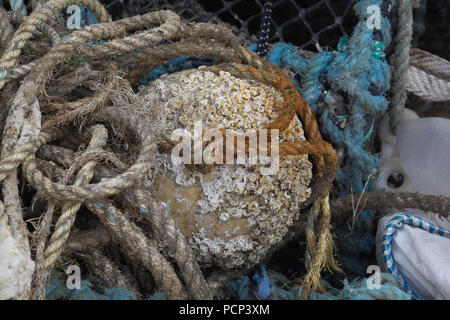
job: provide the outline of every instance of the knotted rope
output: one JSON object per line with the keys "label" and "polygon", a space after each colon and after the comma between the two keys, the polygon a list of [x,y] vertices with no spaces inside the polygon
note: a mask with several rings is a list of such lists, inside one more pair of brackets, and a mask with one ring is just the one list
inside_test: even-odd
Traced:
{"label": "knotted rope", "polygon": [[77,5],[85,7],[97,15],[100,21],[105,22],[111,21],[111,18],[102,5],[97,0],[73,0],[68,2],[64,0],[54,0],[47,2],[32,13],[19,28],[10,42],[7,51],[5,52],[0,60],[0,90],[3,88],[6,82],[6,77],[17,63],[20,54],[27,41],[32,38],[33,32],[37,30],[38,26],[42,25],[57,12],[70,5]]}

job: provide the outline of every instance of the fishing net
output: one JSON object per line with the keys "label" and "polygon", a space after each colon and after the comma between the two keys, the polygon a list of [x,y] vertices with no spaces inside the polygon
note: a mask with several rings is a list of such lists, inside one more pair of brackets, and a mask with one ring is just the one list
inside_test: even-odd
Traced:
{"label": "fishing net", "polygon": [[[310,0],[306,1],[300,0],[274,0],[272,4],[272,17],[270,23],[269,43],[290,42],[301,49],[317,51],[317,46],[325,46],[336,47],[340,37],[351,33],[357,21],[357,17],[352,9],[357,0]],[[175,11],[185,22],[212,22],[225,24],[249,41],[255,42],[259,33],[265,0],[236,0],[232,1],[220,0],[191,0],[183,1],[179,0],[129,1],[115,0],[104,2],[107,10],[115,17],[122,17],[145,13],[149,10],[169,9]]]}

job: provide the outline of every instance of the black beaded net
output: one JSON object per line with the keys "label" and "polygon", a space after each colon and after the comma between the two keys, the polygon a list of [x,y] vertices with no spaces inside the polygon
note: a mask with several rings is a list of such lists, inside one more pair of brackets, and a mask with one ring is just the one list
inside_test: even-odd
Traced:
{"label": "black beaded net", "polygon": [[[357,22],[357,18],[352,8],[357,1],[353,0],[272,0],[272,12],[270,20],[269,42],[273,43],[281,41],[291,43],[302,49],[309,50],[317,52],[318,48],[326,46],[335,48],[341,36],[351,33]],[[152,10],[169,9],[178,13],[185,22],[212,22],[227,25],[243,40],[245,44],[256,43],[259,35],[265,0],[117,0],[109,1],[103,0],[107,10],[112,14],[113,18],[117,19],[144,13]]]}

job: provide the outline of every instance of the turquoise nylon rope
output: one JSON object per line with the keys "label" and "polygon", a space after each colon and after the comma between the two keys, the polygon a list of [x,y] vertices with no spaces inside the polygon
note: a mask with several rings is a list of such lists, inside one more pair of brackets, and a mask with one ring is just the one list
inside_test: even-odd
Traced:
{"label": "turquoise nylon rope", "polygon": [[[360,19],[350,39],[342,38],[337,51],[325,51],[309,59],[303,57],[292,45],[279,43],[268,53],[267,58],[270,62],[293,71],[299,76],[301,84],[295,79],[297,87],[319,120],[322,133],[331,141],[338,152],[344,151],[345,155],[336,177],[341,195],[352,192],[361,192],[368,176],[376,170],[379,160],[377,155],[373,155],[365,150],[367,140],[372,134],[373,125],[386,111],[389,103],[385,96],[388,92],[390,85],[390,70],[383,51],[391,42],[389,19],[382,17],[381,24],[381,31],[382,41],[374,40],[374,31],[368,28],[366,21],[369,16],[365,9],[370,5],[376,5],[381,6],[382,0],[362,0],[354,7]],[[348,97],[349,102],[346,127],[342,130],[333,122],[328,108],[319,108],[320,98],[324,91],[324,81],[326,81],[334,92],[344,92]]]}

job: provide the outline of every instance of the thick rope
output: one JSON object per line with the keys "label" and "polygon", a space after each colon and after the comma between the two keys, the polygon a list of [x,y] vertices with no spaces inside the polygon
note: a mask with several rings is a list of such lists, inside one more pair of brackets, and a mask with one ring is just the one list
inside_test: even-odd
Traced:
{"label": "thick rope", "polygon": [[139,202],[139,209],[143,214],[146,219],[150,220],[152,225],[158,234],[158,238],[167,243],[168,249],[173,253],[169,255],[174,257],[179,267],[188,290],[192,298],[197,299],[212,299],[213,296],[196,260],[191,247],[189,243],[177,228],[176,224],[172,216],[158,205],[156,202],[150,202],[145,193],[142,189],[135,192],[137,198]]}
{"label": "thick rope", "polygon": [[427,195],[416,193],[411,193],[407,192],[403,193],[393,192],[380,192],[374,191],[344,196],[331,201],[334,216],[341,216],[352,211],[354,206],[351,204],[356,200],[365,205],[361,209],[376,209],[381,212],[390,212],[390,209],[395,208],[399,210],[410,208],[419,209],[426,212],[433,212],[439,215],[444,219],[449,219],[450,211],[450,199],[443,196],[431,195]]}
{"label": "thick rope", "polygon": [[[334,270],[343,274],[343,271],[336,262],[333,253],[333,243],[331,231],[331,212],[329,204],[329,195],[325,195],[325,196],[317,200],[313,207],[318,210],[317,206],[320,206],[322,210],[322,216],[319,221],[318,235],[311,239],[309,238],[312,236],[307,234],[313,228],[306,228],[308,244],[309,258],[308,272],[302,283],[302,298],[306,299],[312,291],[319,291],[324,292],[324,287],[320,281],[320,272],[326,267],[331,274]],[[311,242],[315,240],[312,244]]]}
{"label": "thick rope", "polygon": [[170,11],[159,11],[155,12],[151,12],[141,16],[136,16],[126,19],[120,20],[114,24],[123,27],[127,32],[134,31],[138,28],[144,26],[150,26],[155,24],[159,24],[161,25],[137,34],[120,39],[116,39],[97,45],[86,45],[79,48],[79,50],[83,58],[89,58],[101,56],[115,56],[129,53],[139,48],[147,46],[153,43],[157,43],[163,40],[171,39],[178,34],[180,26],[180,18],[175,14]]}
{"label": "thick rope", "polygon": [[169,299],[183,299],[187,298],[185,291],[173,268],[159,251],[157,245],[154,240],[151,240],[146,237],[140,228],[126,218],[126,215],[112,205],[108,200],[106,203],[94,202],[90,202],[86,203],[88,209],[94,213],[102,222],[125,250],[130,257],[146,267],[151,271],[156,283],[157,287],[168,295]]}
{"label": "thick rope", "polygon": [[[26,75],[36,66],[38,61],[32,61],[30,63],[16,67],[11,72],[7,74],[6,81],[11,79],[15,79],[20,78]],[[43,24],[38,27],[38,29],[43,31],[42,35],[48,37],[52,43],[52,47],[56,45],[62,40],[59,35],[51,26],[47,24]],[[15,18],[22,24],[27,18],[23,16],[19,16]],[[38,34],[37,30],[35,33]],[[9,44],[9,39],[8,42]]]}
{"label": "thick rope", "polygon": [[403,111],[405,107],[407,92],[408,77],[409,55],[413,32],[413,1],[409,0],[399,0],[397,1],[398,22],[397,27],[398,29],[394,39],[394,52],[392,58],[392,81],[391,85],[392,91],[390,117],[390,125],[393,132],[395,133],[396,127],[401,120]]}
{"label": "thick rope", "polygon": [[[82,202],[65,202],[62,206],[62,213],[57,222],[49,243],[44,253],[45,257],[45,267],[50,269],[61,253],[64,245],[69,235],[76,216],[77,212],[81,206]],[[91,128],[92,133],[92,137],[87,150],[104,147],[106,144],[107,136],[107,132],[105,127],[101,125],[96,126]],[[86,185],[92,178],[97,161],[92,160],[85,163],[79,172],[75,181],[74,185]]]}
{"label": "thick rope", "polygon": [[[163,11],[158,14],[151,13],[141,17],[141,19],[133,18],[125,19],[119,24],[112,23],[100,24],[77,31],[66,37],[60,43],[50,50],[48,54],[40,60],[38,64],[25,80],[14,100],[19,107],[24,104],[23,101],[32,100],[32,96],[39,92],[50,75],[50,71],[71,52],[75,50],[78,45],[90,40],[100,40],[109,37],[119,36],[123,35],[125,31],[148,25],[152,25],[155,21],[155,17],[160,15],[168,21],[172,21],[174,25],[167,23],[164,28],[170,29],[177,28],[176,24],[179,23],[179,17],[168,11]],[[26,144],[17,149],[6,159],[0,160],[0,181],[6,177],[7,173],[16,168],[23,159],[36,151],[36,147],[31,144]],[[127,187],[136,177],[141,175],[143,170],[148,169],[145,164],[149,154],[143,153],[140,159],[144,164],[138,164],[130,169],[125,178],[130,182],[116,191],[111,191],[110,195],[114,194]],[[151,36],[146,39],[148,45],[154,41],[158,41],[158,36],[154,37]],[[35,164],[31,158],[29,162],[31,173]],[[39,172],[34,172],[34,178],[39,178]],[[31,18],[28,18],[21,28],[26,25]],[[35,130],[33,135],[38,135],[40,130]],[[108,186],[114,189],[114,182]],[[16,59],[20,52],[16,52],[16,57],[11,59]],[[20,123],[15,123],[15,127],[19,127]],[[24,35],[31,37],[31,32]],[[33,88],[30,87],[30,82],[33,82]],[[0,80],[0,89],[2,82],[7,80]],[[26,85],[31,90],[25,90]],[[151,29],[148,33],[153,34]],[[142,44],[142,40],[137,43]],[[16,32],[17,35],[21,29]],[[23,40],[20,44],[25,43]],[[37,103],[36,97],[34,100]]]}
{"label": "thick rope", "polygon": [[[142,19],[130,18],[118,25],[114,23],[107,23],[91,26],[73,33],[63,39],[60,43],[50,50],[46,56],[40,59],[39,63],[27,77],[19,90],[20,93],[25,95],[25,84],[33,81],[34,85],[33,89],[26,93],[29,101],[31,97],[41,90],[50,75],[50,71],[71,52],[75,50],[78,45],[90,40],[100,40],[108,37],[121,36],[128,28],[132,29],[145,26],[146,24],[150,25],[155,22],[154,18],[155,14],[148,14]],[[67,186],[63,188],[56,186],[46,179],[47,188],[40,188],[46,190],[48,194],[54,194],[56,199],[65,200],[90,199],[99,198],[112,195],[119,192],[130,185],[148,169],[149,149],[151,146],[147,137],[144,143],[144,147],[138,160],[136,165],[132,166],[126,173],[114,181],[107,181],[100,183],[98,188],[92,187],[92,192],[97,194],[86,195],[90,191],[78,186]],[[0,160],[0,181],[5,178],[7,173],[17,167],[22,160],[35,152],[36,147],[32,145],[27,145],[17,149],[6,159]],[[30,157],[26,163],[27,175],[35,184],[40,183],[42,186],[43,182],[39,179],[42,175],[36,168],[36,164],[33,157]],[[159,14],[169,19],[175,15],[168,11],[164,11]],[[17,104],[22,104],[24,98],[20,99],[20,95],[16,94]],[[149,44],[156,39],[153,37],[148,37]],[[73,198],[67,198],[67,194],[72,194]],[[171,29],[172,25],[166,25],[167,28]],[[99,187],[106,192],[99,192]],[[37,129],[35,134],[40,133]],[[176,21],[175,18],[169,21]],[[123,178],[127,182],[122,182]],[[125,31],[122,26],[127,28]],[[71,190],[74,192],[67,191],[67,189]]]}
{"label": "thick rope", "polygon": [[8,13],[3,10],[0,10],[0,55],[2,55],[4,51],[5,49],[6,51],[6,44],[10,41],[14,34],[14,30],[10,22],[10,21]]}
{"label": "thick rope", "polygon": [[48,278],[47,271],[45,267],[45,260],[44,253],[46,241],[47,238],[50,233],[51,224],[54,212],[55,204],[53,203],[49,203],[48,208],[41,218],[41,220],[38,227],[32,235],[31,247],[36,250],[35,254],[35,258],[36,268],[34,272],[31,287],[31,294],[30,298],[34,300],[45,300],[45,287],[47,276]]}
{"label": "thick rope", "polygon": [[50,0],[33,12],[18,29],[11,40],[6,51],[0,59],[0,91],[6,83],[6,77],[17,63],[22,49],[28,40],[32,38],[33,32],[37,30],[39,25],[43,25],[47,21],[57,12],[70,5],[79,5],[85,7],[96,15],[100,21],[105,22],[111,21],[111,18],[102,5],[97,0],[73,0],[69,1],[63,0]]}
{"label": "thick rope", "polygon": [[435,55],[419,49],[411,49],[410,54],[410,65],[408,69],[408,83],[407,90],[427,101],[432,101],[437,102],[450,100],[450,62]]}
{"label": "thick rope", "polygon": [[[111,25],[94,26],[89,31],[83,30],[66,37],[61,43],[53,48],[45,58],[41,59],[33,71],[27,77],[16,95],[10,114],[16,113],[15,117],[9,116],[4,131],[14,133],[9,137],[4,135],[3,143],[4,147],[3,156],[0,166],[0,171],[3,179],[21,163],[25,157],[26,161],[23,168],[32,172],[36,164],[33,155],[39,145],[36,137],[40,131],[40,116],[36,95],[41,89],[50,75],[50,71],[72,51],[77,44],[90,40],[101,39],[105,37],[124,34],[123,28]],[[148,148],[149,144],[144,141],[143,156],[138,160],[143,160],[144,164],[140,163],[134,166],[120,178],[112,182],[106,183],[108,192],[90,198],[100,198],[117,193],[130,185],[146,171],[150,162],[145,161],[153,153],[152,148]],[[3,183],[4,196],[6,203],[6,211],[11,211],[10,216],[20,216],[12,212],[20,212],[20,202],[17,187],[17,179],[15,173]],[[23,116],[30,102],[32,107],[31,118]],[[19,139],[18,147],[5,157],[6,147],[10,149],[16,144],[17,139]],[[86,197],[62,197],[61,200],[69,200],[78,201]],[[27,38],[31,37],[31,32],[37,28],[32,24]],[[27,25],[30,18],[21,26]],[[23,47],[24,40],[18,44]],[[86,194],[86,190],[82,190],[81,194]],[[13,132],[12,127],[18,128]],[[16,52],[16,58],[20,52]],[[20,121],[14,121],[16,117]],[[101,185],[100,189],[104,189]]]}
{"label": "thick rope", "polygon": [[[125,217],[125,215],[109,203],[105,205],[102,203],[96,202],[87,204],[88,208],[93,211],[108,228],[113,236],[122,246],[131,259],[137,260],[137,263],[147,266],[154,276],[159,288],[165,291],[171,299],[180,299],[186,297],[180,283],[176,277],[173,269],[163,256],[159,252],[154,241],[148,241],[140,229]],[[79,244],[74,244],[76,249],[80,250]],[[119,277],[116,281],[120,281],[124,277]],[[95,238],[96,243],[99,240]],[[58,229],[58,225],[54,228]],[[45,154],[49,155],[47,151]]]}
{"label": "thick rope", "polygon": [[140,299],[140,295],[137,291],[135,287],[131,284],[128,278],[121,272],[116,264],[104,255],[103,255],[99,249],[89,248],[82,251],[75,252],[75,256],[82,259],[82,260],[89,268],[99,280],[100,283],[106,287],[113,287],[131,291],[133,294],[135,299]]}

